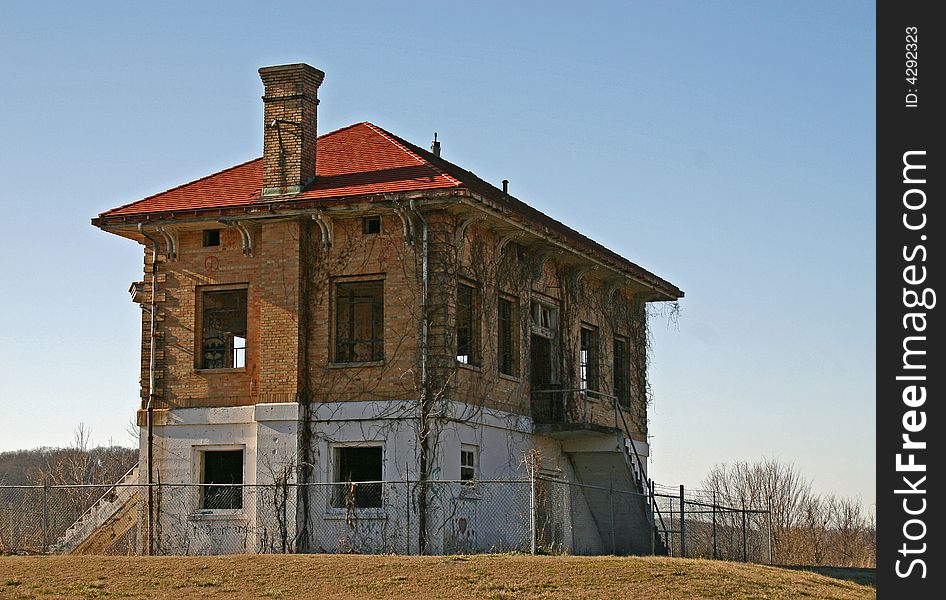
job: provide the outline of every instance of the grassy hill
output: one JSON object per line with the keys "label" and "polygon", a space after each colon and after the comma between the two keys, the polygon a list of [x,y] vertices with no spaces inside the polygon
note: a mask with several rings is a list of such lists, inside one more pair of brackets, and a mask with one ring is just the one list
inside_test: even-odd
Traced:
{"label": "grassy hill", "polygon": [[320,600],[339,598],[604,598],[695,599],[792,598],[856,599],[876,597],[873,588],[809,572],[729,562],[648,557],[594,557],[505,555],[428,557],[337,555],[242,555],[222,557],[184,557],[16,556],[0,557],[0,599],[66,597],[91,598],[316,598]]}

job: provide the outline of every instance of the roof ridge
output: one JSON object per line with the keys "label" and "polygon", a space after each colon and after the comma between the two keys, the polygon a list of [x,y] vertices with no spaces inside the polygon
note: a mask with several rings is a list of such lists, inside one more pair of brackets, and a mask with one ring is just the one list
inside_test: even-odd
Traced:
{"label": "roof ridge", "polygon": [[257,161],[261,161],[263,157],[258,157],[243,162],[239,164],[228,167],[209,174],[194,180],[177,185],[160,192],[155,193],[140,199],[108,210],[99,214],[99,217],[106,216],[110,214],[146,201],[150,199],[205,180],[247,165]]}
{"label": "roof ridge", "polygon": [[350,124],[322,134],[318,135],[317,139],[325,137],[356,127],[360,125],[370,125],[372,124],[366,121],[363,121]]}
{"label": "roof ridge", "polygon": [[463,185],[463,182],[457,179],[441,169],[436,165],[432,163],[424,157],[418,154],[400,142],[403,139],[388,131],[381,127],[368,122],[363,123],[401,150],[421,163],[430,167],[438,173],[451,181],[456,185]]}

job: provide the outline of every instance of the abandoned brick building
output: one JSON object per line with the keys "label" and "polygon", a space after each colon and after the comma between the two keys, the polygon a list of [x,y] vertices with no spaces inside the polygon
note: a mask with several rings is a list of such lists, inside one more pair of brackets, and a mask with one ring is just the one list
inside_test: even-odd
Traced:
{"label": "abandoned brick building", "polygon": [[[680,289],[508,194],[442,158],[436,139],[429,152],[365,121],[317,136],[317,92],[325,74],[306,64],[263,67],[263,157],[100,214],[93,225],[144,245],[144,278],[130,290],[142,307],[140,466],[131,476],[141,483],[206,484],[180,504],[161,499],[159,520],[178,510],[196,532],[179,552],[252,551],[252,543],[233,548],[214,536],[217,529],[262,518],[263,499],[251,500],[243,488],[209,485],[295,483],[290,490],[293,514],[286,525],[295,551],[334,551],[353,525],[338,514],[356,512],[365,528],[358,550],[432,552],[503,548],[501,527],[479,527],[478,538],[457,543],[455,526],[432,526],[435,500],[415,497],[401,531],[373,540],[370,523],[386,519],[387,492],[378,484],[354,486],[346,482],[522,479],[533,466],[549,477],[593,485],[641,489],[647,458],[646,303],[681,299]],[[619,552],[647,553],[654,541],[643,510],[632,507],[619,516],[626,531]],[[602,533],[593,526],[568,528],[558,541],[562,550],[578,553],[612,552]],[[597,523],[595,500],[572,497],[570,512]],[[343,483],[353,498],[334,493],[316,497],[317,483]],[[171,526],[156,524],[158,543],[175,550]],[[138,498],[140,516],[157,511],[154,495]],[[316,522],[334,519],[340,533],[322,536]],[[474,510],[478,498],[471,493],[462,511]]]}

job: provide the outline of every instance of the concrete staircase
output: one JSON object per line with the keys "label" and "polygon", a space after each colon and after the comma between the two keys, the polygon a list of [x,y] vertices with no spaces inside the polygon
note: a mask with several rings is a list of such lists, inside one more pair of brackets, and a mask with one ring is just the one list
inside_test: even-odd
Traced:
{"label": "concrete staircase", "polygon": [[[568,454],[579,483],[583,484],[582,493],[596,527],[605,552],[620,555],[633,554],[637,555],[666,554],[666,546],[656,527],[648,493],[648,482],[646,474],[642,472],[630,441],[624,438],[619,447],[578,449],[574,447]],[[636,494],[621,493],[633,490]]]}
{"label": "concrete staircase", "polygon": [[139,467],[137,464],[104,494],[68,528],[54,547],[57,552],[65,554],[84,554],[105,553],[132,528],[137,524],[138,517],[137,513],[139,473]]}

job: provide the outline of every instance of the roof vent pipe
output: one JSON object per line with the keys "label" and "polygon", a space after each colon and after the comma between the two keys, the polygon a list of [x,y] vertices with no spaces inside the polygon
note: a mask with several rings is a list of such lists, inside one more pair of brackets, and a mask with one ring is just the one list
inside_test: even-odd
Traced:
{"label": "roof vent pipe", "polygon": [[435,131],[433,140],[431,144],[430,150],[436,157],[440,157],[441,153],[441,146],[439,141],[437,139],[438,135]]}
{"label": "roof vent pipe", "polygon": [[508,188],[509,180],[504,179],[503,181],[502,179],[502,185],[503,193],[508,196]]}

